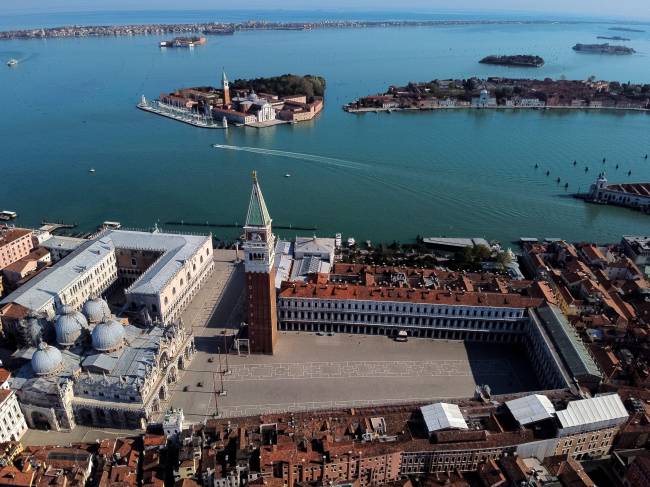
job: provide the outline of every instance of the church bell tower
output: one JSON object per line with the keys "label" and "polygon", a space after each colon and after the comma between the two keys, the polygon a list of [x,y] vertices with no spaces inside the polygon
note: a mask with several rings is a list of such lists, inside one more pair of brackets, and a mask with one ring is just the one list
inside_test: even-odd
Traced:
{"label": "church bell tower", "polygon": [[231,100],[229,88],[229,81],[226,75],[225,70],[223,70],[222,73],[222,80],[223,100],[224,106],[228,106],[231,104]]}
{"label": "church bell tower", "polygon": [[259,184],[255,170],[252,174],[253,184],[244,230],[245,240],[243,247],[245,263],[246,283],[246,291],[248,299],[248,317],[249,345],[251,353],[273,354],[275,345],[277,341],[277,321],[274,262],[275,240],[271,226],[272,220],[269,215]]}

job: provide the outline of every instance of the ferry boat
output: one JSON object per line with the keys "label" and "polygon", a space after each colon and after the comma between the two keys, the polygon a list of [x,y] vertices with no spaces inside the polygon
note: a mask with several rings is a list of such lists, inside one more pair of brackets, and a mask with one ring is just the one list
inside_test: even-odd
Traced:
{"label": "ferry boat", "polygon": [[0,211],[0,220],[6,221],[15,219],[18,215],[15,211],[11,211],[5,210],[4,211]]}
{"label": "ferry boat", "polygon": [[108,229],[115,230],[119,230],[121,227],[121,223],[116,221],[105,221],[100,225],[99,229],[102,230]]}
{"label": "ferry boat", "polygon": [[17,60],[12,58],[7,62],[7,66],[12,67],[18,64],[18,62]]}

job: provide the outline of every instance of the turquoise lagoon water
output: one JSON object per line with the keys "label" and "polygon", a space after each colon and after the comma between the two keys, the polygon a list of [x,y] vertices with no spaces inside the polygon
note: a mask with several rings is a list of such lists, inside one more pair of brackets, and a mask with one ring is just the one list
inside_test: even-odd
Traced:
{"label": "turquoise lagoon water", "polygon": [[[595,42],[597,35],[608,35],[609,23],[330,30],[246,32],[229,37],[211,37],[207,45],[193,50],[158,50],[158,37],[21,40],[0,42],[0,59],[13,57],[22,61],[14,69],[0,68],[0,208],[19,211],[18,224],[36,225],[43,219],[73,221],[88,231],[104,220],[118,220],[128,227],[148,227],[170,221],[242,223],[250,191],[250,171],[257,169],[269,208],[276,224],[317,227],[321,236],[337,232],[375,241],[412,240],[416,235],[481,236],[509,242],[521,236],[557,237],[575,240],[617,241],[622,234],[650,232],[650,217],[629,210],[586,204],[567,195],[587,188],[602,169],[612,182],[650,181],[650,161],[642,158],[650,149],[650,114],[640,113],[460,111],[353,115],[342,112],[341,105],[361,95],[382,91],[389,84],[449,77],[488,76],[585,78],[591,75],[604,79],[650,83],[650,33],[626,33],[638,55],[610,57],[577,54],[570,49],[575,42]],[[316,121],[267,129],[231,128],[226,131],[197,129],[134,109],[142,93],[151,98],[180,86],[218,84],[222,66],[233,79],[289,73],[320,74],[328,80],[326,108]],[[476,61],[488,53],[537,53],[546,59],[545,67],[533,70],[480,65]],[[218,238],[233,239],[237,229],[213,229]],[[212,144],[234,146],[242,150],[213,149]],[[297,232],[278,231],[288,238]]]}

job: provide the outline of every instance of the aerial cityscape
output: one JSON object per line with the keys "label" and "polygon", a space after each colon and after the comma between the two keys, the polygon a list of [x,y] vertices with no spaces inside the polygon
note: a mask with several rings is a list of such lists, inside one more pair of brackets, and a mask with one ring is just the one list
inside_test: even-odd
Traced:
{"label": "aerial cityscape", "polygon": [[413,11],[354,10],[334,0],[315,10],[267,10],[211,10],[200,0],[168,9],[143,2],[91,6],[73,0],[64,8],[52,0],[33,7],[10,0],[0,8],[0,85],[6,96],[0,126],[3,143],[0,185],[0,487],[228,487],[265,486],[644,487],[650,485],[650,206],[650,9],[642,2],[623,0],[619,14],[567,0],[512,13],[507,0],[485,10],[468,0],[451,12],[411,0]]}

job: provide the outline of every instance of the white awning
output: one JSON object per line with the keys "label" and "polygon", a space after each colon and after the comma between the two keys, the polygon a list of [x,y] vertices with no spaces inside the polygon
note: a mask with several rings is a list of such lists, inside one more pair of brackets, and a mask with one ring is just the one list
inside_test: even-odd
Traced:
{"label": "white awning", "polygon": [[506,405],[514,417],[520,425],[524,425],[540,421],[551,418],[556,411],[550,400],[544,395],[535,394],[505,402]]}
{"label": "white awning", "polygon": [[427,405],[420,408],[426,424],[429,433],[436,431],[447,429],[469,429],[459,408],[456,404],[442,403],[434,403],[436,404]]}

